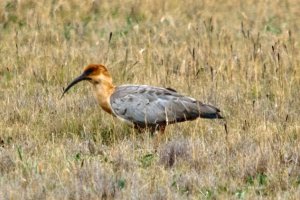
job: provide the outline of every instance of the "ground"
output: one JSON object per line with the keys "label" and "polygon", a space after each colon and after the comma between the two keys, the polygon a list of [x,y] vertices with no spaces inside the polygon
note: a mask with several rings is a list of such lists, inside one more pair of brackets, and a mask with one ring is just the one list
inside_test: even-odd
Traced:
{"label": "ground", "polygon": [[[117,1],[46,0],[42,1],[26,0],[1,0],[0,5],[0,151],[0,199],[197,199],[300,199],[300,97],[300,43],[300,5],[297,0],[274,1],[227,1],[133,0]],[[89,63],[103,63],[111,71],[115,84],[146,84],[173,88],[182,93],[219,107],[227,121],[202,119],[168,126],[161,142],[155,151],[153,144],[155,137],[148,133],[141,134],[102,111],[93,96],[91,85],[87,82],[76,85],[64,98],[60,99],[64,87],[82,72],[82,68]]]}

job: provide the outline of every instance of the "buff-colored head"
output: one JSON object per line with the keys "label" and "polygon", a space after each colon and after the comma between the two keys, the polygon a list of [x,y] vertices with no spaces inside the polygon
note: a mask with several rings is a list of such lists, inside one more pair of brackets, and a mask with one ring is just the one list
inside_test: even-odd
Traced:
{"label": "buff-colored head", "polygon": [[91,64],[85,67],[84,68],[83,73],[72,81],[64,90],[62,96],[73,86],[81,81],[86,80],[90,82],[95,85],[100,84],[112,84],[112,79],[110,74],[106,67],[100,64]]}

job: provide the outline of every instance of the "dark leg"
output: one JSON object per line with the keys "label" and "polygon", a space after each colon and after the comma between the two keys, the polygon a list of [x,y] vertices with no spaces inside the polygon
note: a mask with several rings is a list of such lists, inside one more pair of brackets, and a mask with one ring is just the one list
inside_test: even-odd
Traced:
{"label": "dark leg", "polygon": [[154,139],[154,148],[156,152],[157,150],[157,149],[163,138],[165,129],[166,127],[165,125],[161,125],[157,127],[155,132],[156,134],[155,138]]}

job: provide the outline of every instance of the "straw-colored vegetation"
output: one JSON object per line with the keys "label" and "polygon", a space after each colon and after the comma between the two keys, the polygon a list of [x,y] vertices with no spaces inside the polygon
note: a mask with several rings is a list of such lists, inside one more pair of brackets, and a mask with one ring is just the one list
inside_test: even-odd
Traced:
{"label": "straw-colored vegetation", "polygon": [[[225,1],[159,0],[93,1],[71,0],[0,0],[0,173],[0,199],[167,199],[256,199],[260,198],[275,199],[300,199],[300,194],[300,35],[300,3],[295,0],[271,1]],[[139,134],[116,119],[103,112],[94,100],[90,84],[86,82],[80,83],[61,99],[62,90],[70,81],[81,73],[82,67],[90,63],[102,63],[109,67],[116,84],[132,83],[171,87],[182,93],[219,107],[226,118],[228,131],[226,135],[223,121],[217,120],[199,120],[168,126],[164,139],[155,151],[153,147],[153,137],[149,134]]]}

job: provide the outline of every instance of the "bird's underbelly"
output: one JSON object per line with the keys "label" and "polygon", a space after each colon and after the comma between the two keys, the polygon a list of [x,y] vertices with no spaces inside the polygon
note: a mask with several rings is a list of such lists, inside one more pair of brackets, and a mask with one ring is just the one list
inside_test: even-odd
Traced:
{"label": "bird's underbelly", "polygon": [[132,126],[136,125],[131,121],[123,118],[115,114],[114,114],[118,119],[127,124],[131,126]]}
{"label": "bird's underbelly", "polygon": [[112,110],[112,114],[116,117],[119,118],[117,119],[127,124],[128,125],[136,128],[137,127],[143,128],[148,127],[155,127],[159,124],[155,124],[139,121],[135,121],[128,119],[127,119],[116,113]]}

